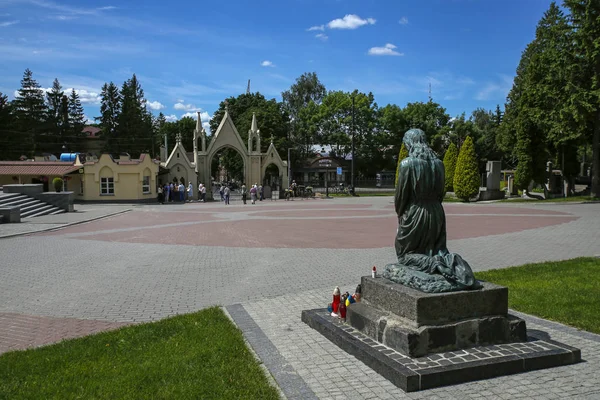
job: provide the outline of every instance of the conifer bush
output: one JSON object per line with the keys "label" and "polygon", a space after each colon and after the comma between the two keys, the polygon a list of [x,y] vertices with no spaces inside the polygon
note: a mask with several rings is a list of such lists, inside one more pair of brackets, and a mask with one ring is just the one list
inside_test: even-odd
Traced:
{"label": "conifer bush", "polygon": [[404,143],[402,143],[402,145],[400,149],[398,159],[396,172],[395,179],[395,186],[397,186],[399,170],[400,164],[402,160],[408,157],[408,151]]}
{"label": "conifer bush", "polygon": [[458,157],[458,150],[455,144],[451,143],[448,148],[445,154],[443,162],[445,169],[445,188],[446,192],[452,192],[453,190],[454,180],[456,165]]}
{"label": "conifer bush", "polygon": [[455,195],[464,201],[468,201],[478,194],[480,185],[478,163],[473,144],[472,138],[468,135],[460,150],[454,174],[453,186]]}
{"label": "conifer bush", "polygon": [[61,192],[63,188],[63,179],[57,177],[53,179],[52,183],[54,188],[56,192]]}

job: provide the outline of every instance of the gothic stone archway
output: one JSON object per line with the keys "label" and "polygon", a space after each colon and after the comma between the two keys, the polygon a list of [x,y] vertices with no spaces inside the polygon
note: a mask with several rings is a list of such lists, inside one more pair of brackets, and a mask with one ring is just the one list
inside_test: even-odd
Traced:
{"label": "gothic stone archway", "polygon": [[[205,131],[201,127],[199,114],[196,130],[194,132],[194,146],[196,151],[199,139],[203,147],[195,153],[195,164],[197,169],[199,181],[207,185],[211,185],[211,161],[217,152],[226,147],[236,150],[242,157],[244,164],[244,179],[247,186],[254,184],[261,184],[267,165],[274,164],[279,168],[282,185],[288,186],[287,163],[282,161],[272,141],[266,153],[260,152],[260,136],[255,115],[254,114],[248,140],[248,148],[244,144],[226,108],[222,121],[207,149]],[[211,199],[211,195],[207,191],[207,197]]]}

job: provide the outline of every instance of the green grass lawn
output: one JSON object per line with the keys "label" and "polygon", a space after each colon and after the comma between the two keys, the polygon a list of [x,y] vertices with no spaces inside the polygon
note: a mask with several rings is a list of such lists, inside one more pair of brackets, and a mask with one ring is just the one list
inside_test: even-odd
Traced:
{"label": "green grass lawn", "polygon": [[562,323],[581,329],[600,334],[600,258],[578,258],[572,260],[534,264],[529,264],[517,267],[479,272],[475,274],[478,279],[488,281],[509,287],[509,307],[515,310]]}
{"label": "green grass lawn", "polygon": [[527,203],[532,202],[538,203],[561,202],[575,202],[596,201],[600,201],[600,198],[595,198],[588,196],[570,196],[572,197],[567,197],[551,198],[546,200],[528,199],[521,198],[505,199],[499,201],[508,202],[523,202]]}
{"label": "green grass lawn", "polygon": [[225,315],[220,308],[214,307],[196,313],[174,317],[156,322],[127,327],[36,349],[6,353],[0,356],[0,399],[198,399],[279,399],[277,390],[269,384],[261,368],[246,346],[241,333]]}

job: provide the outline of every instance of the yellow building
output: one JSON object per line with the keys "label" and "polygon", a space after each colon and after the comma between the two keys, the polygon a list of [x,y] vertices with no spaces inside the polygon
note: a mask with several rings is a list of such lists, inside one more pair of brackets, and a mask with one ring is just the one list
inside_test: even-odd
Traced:
{"label": "yellow building", "polygon": [[78,158],[74,166],[79,167],[77,172],[71,174],[71,178],[68,182],[69,189],[75,192],[77,200],[88,201],[155,201],[157,194],[157,184],[156,179],[159,168],[159,161],[153,159],[147,154],[142,154],[139,159],[131,159],[126,155],[116,160],[108,154],[103,154],[96,160],[83,163]]}

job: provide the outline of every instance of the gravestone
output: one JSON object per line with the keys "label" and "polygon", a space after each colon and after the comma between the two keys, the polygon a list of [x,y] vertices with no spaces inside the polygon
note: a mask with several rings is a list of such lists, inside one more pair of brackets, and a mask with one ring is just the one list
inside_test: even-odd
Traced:
{"label": "gravestone", "polygon": [[480,200],[495,200],[504,198],[505,192],[500,190],[501,170],[501,161],[488,161],[486,165],[486,187],[481,189],[480,194]]}
{"label": "gravestone", "polygon": [[[446,223],[441,201],[444,195],[444,166],[427,144],[424,132],[413,128],[404,135],[404,142],[410,154],[399,166],[395,203],[399,224],[395,240],[397,262],[386,265],[381,276],[361,277],[361,301],[349,305],[345,314],[332,314],[326,309],[303,310],[302,320],[344,350],[353,355],[405,391],[415,391],[440,386],[574,363],[582,359],[578,349],[527,332],[525,321],[508,313],[508,288],[476,280],[470,266],[460,255],[450,252],[446,246]],[[499,164],[491,163],[488,169],[494,179],[499,178]]]}

